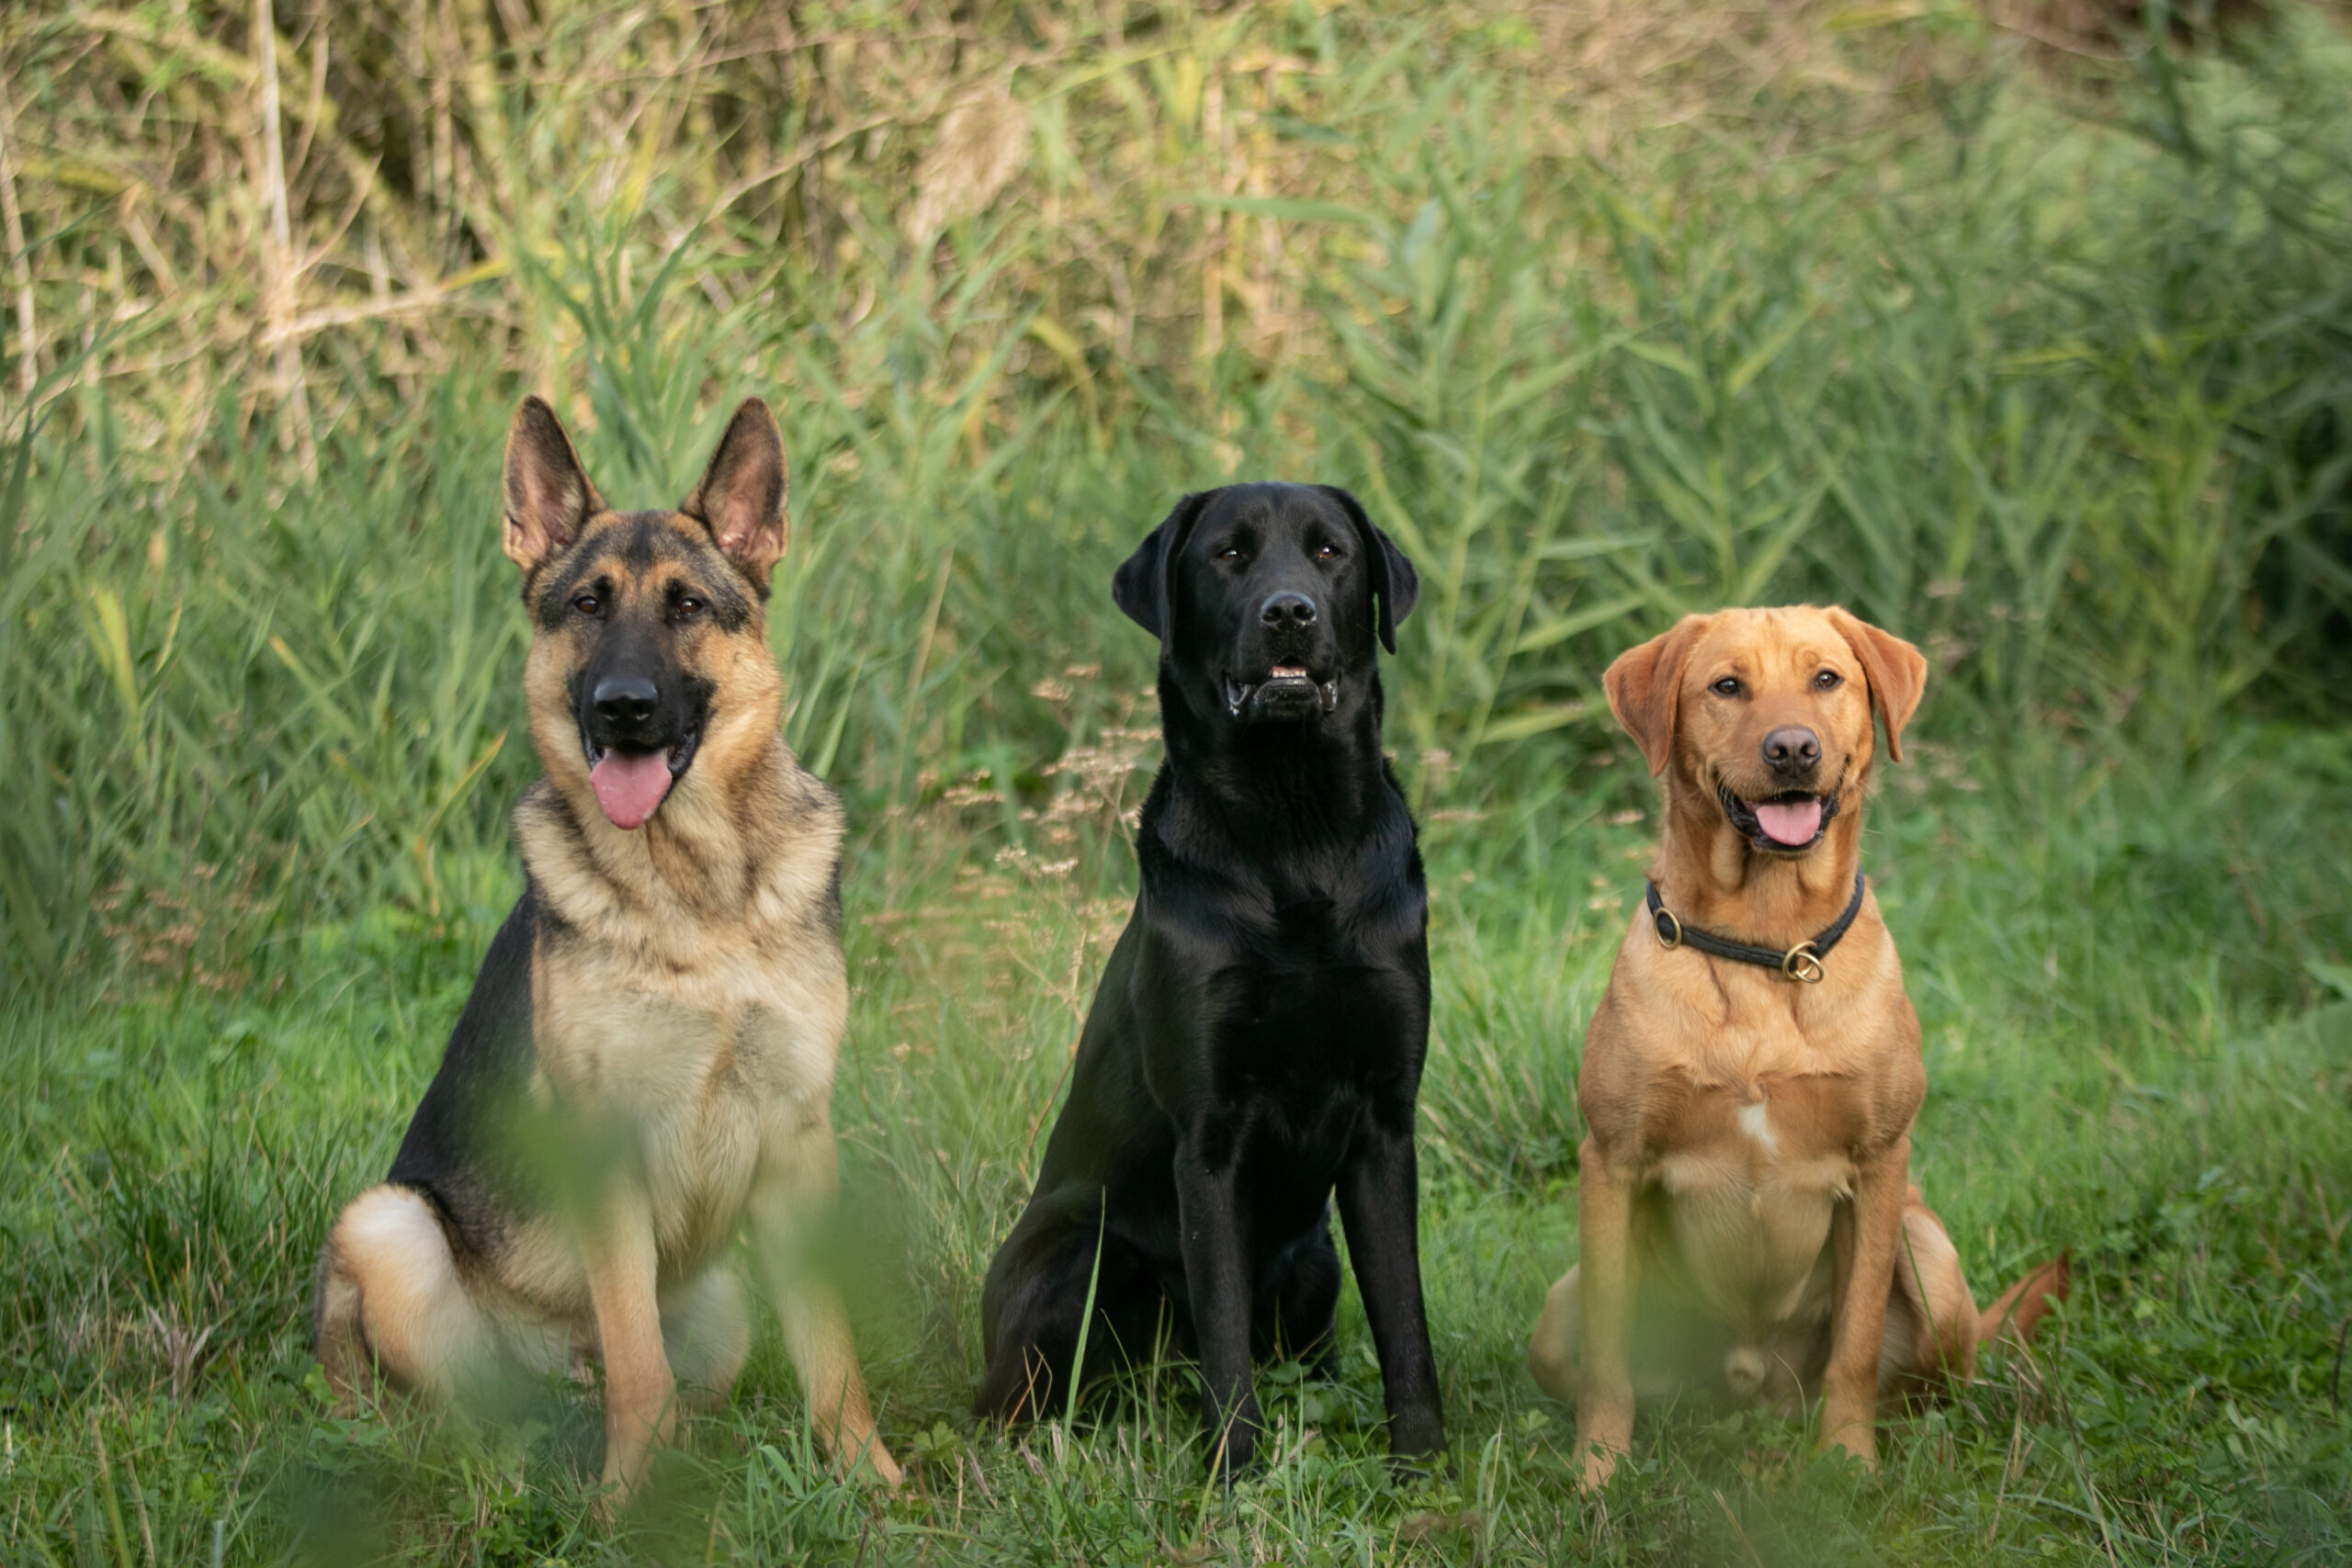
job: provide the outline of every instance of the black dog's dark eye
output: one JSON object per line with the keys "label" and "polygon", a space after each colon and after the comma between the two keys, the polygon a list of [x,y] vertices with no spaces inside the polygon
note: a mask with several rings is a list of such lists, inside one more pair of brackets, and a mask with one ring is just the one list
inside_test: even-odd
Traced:
{"label": "black dog's dark eye", "polygon": [[1317,558],[1320,559],[1331,559],[1338,558],[1341,553],[1336,546],[1327,542],[1317,546],[1316,552]]}
{"label": "black dog's dark eye", "polygon": [[1216,553],[1216,558],[1222,560],[1239,560],[1243,553],[1238,546],[1227,546]]}
{"label": "black dog's dark eye", "polygon": [[1713,682],[1711,689],[1718,694],[1727,697],[1738,696],[1743,689],[1741,683],[1736,677],[1725,676]]}
{"label": "black dog's dark eye", "polygon": [[582,592],[572,599],[571,605],[576,611],[585,615],[594,616],[601,613],[602,604],[597,595],[592,592]]}
{"label": "black dog's dark eye", "polygon": [[1843,677],[1836,671],[1824,670],[1815,676],[1814,683],[1816,689],[1823,691],[1833,690],[1842,683]]}

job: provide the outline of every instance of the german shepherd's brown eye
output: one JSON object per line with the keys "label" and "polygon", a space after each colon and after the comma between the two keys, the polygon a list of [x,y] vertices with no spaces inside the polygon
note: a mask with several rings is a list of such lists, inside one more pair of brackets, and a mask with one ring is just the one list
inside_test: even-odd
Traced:
{"label": "german shepherd's brown eye", "polygon": [[582,592],[574,596],[571,603],[573,609],[582,615],[590,616],[601,615],[602,602],[594,592]]}
{"label": "german shepherd's brown eye", "polygon": [[1740,694],[1743,688],[1738,679],[1731,676],[1725,676],[1713,682],[1711,689],[1718,694],[1726,697],[1735,697]]}
{"label": "german shepherd's brown eye", "polygon": [[1837,671],[1832,670],[1823,670],[1815,678],[1814,684],[1816,689],[1824,692],[1835,689],[1842,683],[1843,677]]}
{"label": "german shepherd's brown eye", "polygon": [[686,619],[699,614],[707,607],[705,602],[696,596],[684,595],[677,600],[673,608],[674,615],[680,619]]}

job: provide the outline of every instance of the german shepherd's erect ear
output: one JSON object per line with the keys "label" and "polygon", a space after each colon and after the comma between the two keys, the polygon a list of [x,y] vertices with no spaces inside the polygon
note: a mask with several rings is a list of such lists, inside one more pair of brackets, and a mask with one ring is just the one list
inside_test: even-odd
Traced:
{"label": "german shepherd's erect ear", "polygon": [[606,509],[550,406],[536,395],[525,398],[511,424],[505,448],[503,480],[504,510],[503,550],[524,571],[526,585],[537,568],[578,538],[587,520]]}
{"label": "german shepherd's erect ear", "polygon": [[785,555],[788,541],[788,473],[779,424],[767,404],[754,397],[737,409],[702,479],[677,510],[704,523],[718,547],[764,599],[773,565]]}

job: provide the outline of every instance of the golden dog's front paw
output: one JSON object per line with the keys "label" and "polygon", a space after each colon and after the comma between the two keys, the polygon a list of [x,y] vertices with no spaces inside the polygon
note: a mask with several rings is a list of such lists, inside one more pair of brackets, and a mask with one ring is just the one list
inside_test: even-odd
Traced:
{"label": "golden dog's front paw", "polygon": [[1875,1412],[1870,1410],[1845,1413],[1825,1410],[1819,1447],[1824,1452],[1833,1449],[1842,1450],[1867,1470],[1877,1470],[1875,1449]]}
{"label": "golden dog's front paw", "polygon": [[1581,1385],[1580,1344],[1581,1327],[1577,1269],[1572,1269],[1551,1287],[1527,1344],[1527,1364],[1532,1379],[1545,1394],[1563,1404],[1576,1404]]}

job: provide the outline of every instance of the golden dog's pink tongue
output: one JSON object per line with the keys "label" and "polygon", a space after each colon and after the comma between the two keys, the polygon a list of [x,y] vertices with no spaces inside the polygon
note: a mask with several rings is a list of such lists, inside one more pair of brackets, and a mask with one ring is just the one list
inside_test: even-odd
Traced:
{"label": "golden dog's pink tongue", "polygon": [[610,750],[591,769],[591,782],[601,808],[615,826],[628,831],[638,828],[653,814],[665,796],[673,780],[664,753],[659,751],[632,755]]}
{"label": "golden dog's pink tongue", "polygon": [[1818,796],[1799,801],[1785,803],[1758,803],[1753,808],[1762,830],[1773,840],[1783,845],[1795,846],[1809,843],[1819,830],[1823,807]]}

